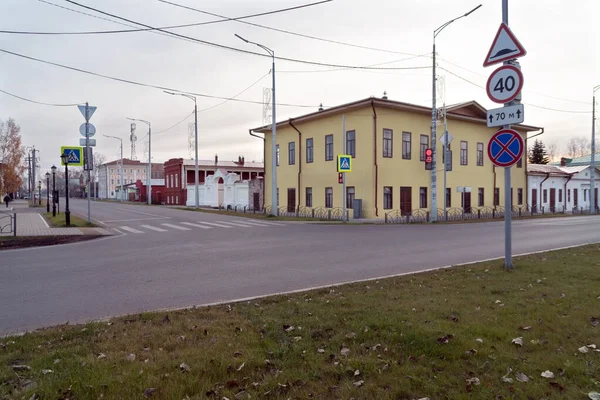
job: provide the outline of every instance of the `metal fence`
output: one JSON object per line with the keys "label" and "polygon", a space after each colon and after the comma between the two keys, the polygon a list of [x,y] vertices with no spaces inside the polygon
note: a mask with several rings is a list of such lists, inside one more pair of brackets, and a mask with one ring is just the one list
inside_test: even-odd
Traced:
{"label": "metal fence", "polygon": [[5,211],[0,211],[0,234],[12,233],[15,237],[17,233],[17,214],[13,212]]}
{"label": "metal fence", "polygon": [[[291,208],[286,206],[278,207],[278,215],[284,217],[302,218],[320,220],[343,220],[343,209],[340,207],[333,208],[317,207],[313,208],[307,207],[301,207]],[[272,213],[272,206],[267,206],[262,209],[255,209],[249,206],[220,206],[219,210],[241,213],[258,214],[264,214],[268,215]],[[346,214],[346,220],[349,216],[349,212],[347,209]]]}

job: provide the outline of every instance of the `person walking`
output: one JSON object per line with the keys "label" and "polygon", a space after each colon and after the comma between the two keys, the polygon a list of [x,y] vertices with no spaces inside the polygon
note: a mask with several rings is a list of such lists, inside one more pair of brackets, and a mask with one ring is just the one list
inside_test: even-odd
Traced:
{"label": "person walking", "polygon": [[7,209],[8,208],[10,200],[10,197],[7,195],[6,194],[3,200],[6,205]]}

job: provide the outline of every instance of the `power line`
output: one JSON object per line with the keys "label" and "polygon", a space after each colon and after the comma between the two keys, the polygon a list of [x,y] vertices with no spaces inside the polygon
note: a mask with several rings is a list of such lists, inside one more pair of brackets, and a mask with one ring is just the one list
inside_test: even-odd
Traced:
{"label": "power line", "polygon": [[[109,34],[115,34],[150,31],[155,30],[172,29],[199,26],[251,18],[279,13],[299,9],[332,1],[334,0],[322,0],[322,1],[281,9],[232,18],[224,18],[217,20],[186,24],[166,26],[158,28],[138,28],[127,30],[115,30],[93,31],[65,32],[52,32],[30,31],[22,31],[0,30],[0,33],[10,34],[31,35],[86,35]],[[43,0],[39,0],[39,1],[75,12],[94,17],[94,15],[85,13],[51,3]],[[112,22],[116,22],[102,17],[101,19]]]}
{"label": "power line", "polygon": [[[256,101],[236,99],[237,98],[210,95],[198,93],[162,86],[143,83],[93,72],[74,67],[69,66],[28,56],[0,48],[0,52],[1,52],[34,61],[78,72],[111,80],[143,87],[147,87],[151,88],[188,94],[200,97],[217,99],[240,102],[252,104],[263,104],[262,102]],[[281,106],[305,108],[315,108],[318,106],[312,105],[303,105],[283,103],[277,103],[277,105]]]}
{"label": "power line", "polygon": [[[152,29],[169,34],[176,38],[192,40],[198,43],[229,50],[263,57],[271,57],[270,55],[242,49],[207,41],[165,30],[141,23],[122,17],[96,9],[95,8],[80,4],[72,0],[64,0],[70,3],[99,13],[105,15]],[[353,66],[318,62],[282,57],[274,57],[279,60],[319,66],[330,67],[354,69],[367,69],[390,70],[417,69],[426,69],[431,67],[429,66],[413,67],[395,67],[389,68],[383,67],[377,68],[361,66]]]}
{"label": "power line", "polygon": [[83,103],[62,104],[47,103],[29,99],[8,92],[1,89],[0,88],[0,92],[24,101],[25,101],[41,105],[60,107],[67,107],[76,106]]}
{"label": "power line", "polygon": [[[152,133],[155,135],[163,133],[172,129],[179,125],[185,121],[194,114],[194,111],[193,111],[185,117],[183,119],[172,126],[166,129],[156,132]],[[143,137],[142,140],[148,135],[146,134],[147,135]]]}
{"label": "power line", "polygon": [[279,29],[263,25],[239,20],[235,18],[231,18],[218,14],[183,5],[165,0],[158,0],[158,1],[178,7],[186,9],[204,14],[226,19],[229,20],[265,29],[305,38],[351,47],[375,51],[420,57],[421,55],[377,48],[374,47],[358,45],[339,41],[322,38],[281,29]]}

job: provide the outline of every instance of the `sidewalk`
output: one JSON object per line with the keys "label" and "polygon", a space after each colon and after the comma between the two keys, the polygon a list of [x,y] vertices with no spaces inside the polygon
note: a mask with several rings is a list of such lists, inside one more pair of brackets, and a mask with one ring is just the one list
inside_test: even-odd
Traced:
{"label": "sidewalk", "polygon": [[[17,222],[17,236],[42,236],[65,235],[112,235],[109,231],[103,228],[98,227],[84,228],[55,228],[49,226],[41,214],[46,210],[45,208],[29,207],[27,200],[17,200],[10,203],[10,207],[1,209],[4,211],[12,210],[16,214]],[[12,233],[0,233],[0,236],[11,236],[14,234]]]}

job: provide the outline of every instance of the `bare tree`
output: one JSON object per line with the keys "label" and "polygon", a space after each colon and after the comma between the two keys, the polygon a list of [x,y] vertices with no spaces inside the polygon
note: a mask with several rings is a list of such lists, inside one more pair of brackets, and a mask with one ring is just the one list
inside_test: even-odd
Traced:
{"label": "bare tree", "polygon": [[577,136],[579,137],[574,137],[570,139],[567,145],[567,155],[572,158],[577,157],[581,157],[590,154],[591,150],[590,140],[584,136]]}
{"label": "bare tree", "polygon": [[557,161],[558,146],[556,142],[551,142],[546,148],[546,152],[550,162],[554,162]]}
{"label": "bare tree", "polygon": [[92,197],[98,197],[98,194],[96,193],[97,189],[98,169],[106,160],[106,156],[100,153],[95,152],[93,156],[94,160],[93,161],[93,168],[94,168],[91,172],[91,181],[92,191],[91,193]]}

